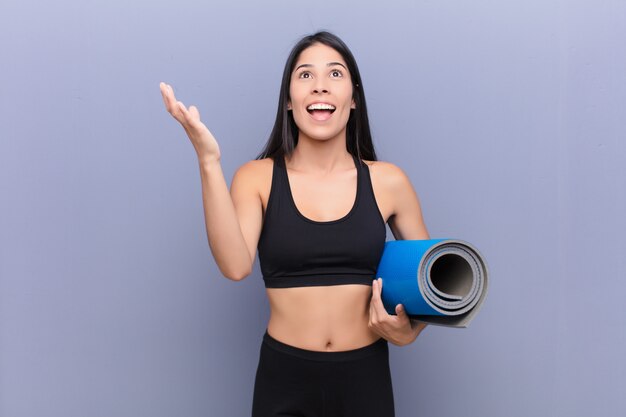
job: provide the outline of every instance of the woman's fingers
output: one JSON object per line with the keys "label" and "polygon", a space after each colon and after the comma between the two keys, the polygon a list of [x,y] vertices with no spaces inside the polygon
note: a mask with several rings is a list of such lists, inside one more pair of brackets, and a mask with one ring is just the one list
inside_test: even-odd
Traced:
{"label": "woman's fingers", "polygon": [[166,109],[170,114],[171,112],[171,106],[170,101],[168,96],[169,92],[167,86],[164,82],[160,82],[160,89],[162,96]]}
{"label": "woman's fingers", "polygon": [[195,121],[200,119],[200,117],[199,111],[196,106],[191,105],[189,108],[189,112]]}
{"label": "woman's fingers", "polygon": [[382,279],[379,278],[374,281],[373,286],[373,299],[374,303],[373,307],[375,308],[377,317],[382,319],[389,315],[386,311],[383,304],[381,295],[382,291]]}
{"label": "woman's fingers", "polygon": [[220,154],[219,147],[216,140],[206,126],[201,122],[199,110],[194,106],[186,107],[183,102],[177,100],[174,94],[173,87],[161,81],[160,88],[167,111],[181,124],[192,143],[200,159],[219,159]]}
{"label": "woman's fingers", "polygon": [[374,280],[372,287],[372,297],[370,303],[370,320],[371,324],[375,325],[379,325],[383,323],[387,319],[389,315],[386,311],[382,302],[381,295],[381,286],[380,281]]}
{"label": "woman's fingers", "polygon": [[166,108],[168,112],[178,120],[178,116],[180,112],[177,108],[177,103],[172,87],[165,83],[161,83],[161,90]]}
{"label": "woman's fingers", "polygon": [[171,86],[165,83],[161,82],[160,87],[163,98],[167,111],[178,121],[185,127],[186,131],[193,122],[200,119],[198,108],[192,105],[187,109],[183,102],[176,100],[173,89]]}
{"label": "woman's fingers", "polygon": [[176,102],[176,107],[180,113],[183,119],[183,120],[188,121],[188,116],[189,118],[188,112],[183,102],[179,101]]}
{"label": "woman's fingers", "polygon": [[176,115],[179,111],[176,98],[172,87],[165,83],[161,82],[160,87],[166,107],[167,111],[171,114],[176,117]]}
{"label": "woman's fingers", "polygon": [[376,322],[377,324],[378,318],[376,313],[375,304],[376,301],[375,296],[376,294],[375,281],[372,285],[372,296],[370,300],[369,311],[369,323],[370,329]]}

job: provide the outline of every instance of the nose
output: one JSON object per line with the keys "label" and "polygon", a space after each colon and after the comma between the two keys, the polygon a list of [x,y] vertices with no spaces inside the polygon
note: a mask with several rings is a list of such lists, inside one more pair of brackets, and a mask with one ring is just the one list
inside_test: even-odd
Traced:
{"label": "nose", "polygon": [[311,91],[315,94],[323,93],[327,93],[329,92],[326,85],[325,86],[326,80],[322,78],[318,78],[313,86],[313,91]]}

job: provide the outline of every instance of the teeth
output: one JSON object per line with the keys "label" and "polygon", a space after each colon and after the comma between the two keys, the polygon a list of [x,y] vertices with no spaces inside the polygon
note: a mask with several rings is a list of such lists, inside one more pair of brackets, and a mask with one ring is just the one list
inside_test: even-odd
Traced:
{"label": "teeth", "polygon": [[307,107],[307,110],[335,110],[335,106],[329,105],[331,104],[320,103],[316,103]]}

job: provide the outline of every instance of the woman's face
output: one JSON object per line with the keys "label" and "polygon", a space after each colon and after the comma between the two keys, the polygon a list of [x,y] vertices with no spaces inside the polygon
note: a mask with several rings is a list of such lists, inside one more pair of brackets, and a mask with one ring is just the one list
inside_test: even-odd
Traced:
{"label": "woman's face", "polygon": [[287,108],[292,110],[294,120],[300,131],[300,138],[304,135],[312,139],[327,140],[343,135],[345,141],[345,130],[350,114],[350,109],[355,108],[351,78],[347,65],[339,52],[330,47],[323,44],[316,43],[302,51],[291,74],[290,89],[290,98]]}

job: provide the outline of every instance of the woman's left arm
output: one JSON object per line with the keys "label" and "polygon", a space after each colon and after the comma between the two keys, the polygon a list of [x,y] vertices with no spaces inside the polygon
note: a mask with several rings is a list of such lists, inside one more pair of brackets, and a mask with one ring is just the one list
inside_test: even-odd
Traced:
{"label": "woman's left arm", "polygon": [[[429,235],[424,222],[418,197],[407,175],[398,167],[392,163],[376,161],[377,176],[383,189],[384,195],[389,196],[393,209],[388,221],[389,226],[396,240],[414,240],[429,239]],[[382,290],[382,278],[373,281],[372,290],[372,297],[370,303],[370,316],[368,325],[370,329],[395,345],[402,346],[412,343],[426,326],[426,324],[409,318],[403,306],[399,303],[395,308],[396,315],[389,315],[383,305],[381,296]]]}

